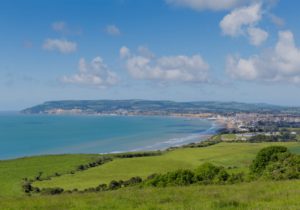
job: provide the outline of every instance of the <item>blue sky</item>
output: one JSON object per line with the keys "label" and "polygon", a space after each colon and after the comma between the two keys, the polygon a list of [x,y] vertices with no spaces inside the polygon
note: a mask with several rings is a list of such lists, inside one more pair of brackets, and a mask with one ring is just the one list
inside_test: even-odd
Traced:
{"label": "blue sky", "polygon": [[300,86],[300,31],[298,10],[300,2],[293,0],[139,0],[65,1],[11,1],[1,0],[0,5],[0,98],[0,110],[19,110],[51,100],[137,99],[187,101],[230,101],[298,106],[300,101],[298,94]]}

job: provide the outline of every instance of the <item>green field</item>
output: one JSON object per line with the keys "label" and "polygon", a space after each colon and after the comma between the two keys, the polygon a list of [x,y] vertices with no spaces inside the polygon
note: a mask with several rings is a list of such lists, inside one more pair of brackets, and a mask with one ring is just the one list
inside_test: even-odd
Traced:
{"label": "green field", "polygon": [[33,179],[40,171],[44,172],[43,177],[45,177],[54,173],[65,173],[72,170],[76,169],[76,166],[82,164],[86,164],[98,158],[98,155],[82,154],[75,154],[73,155],[50,155],[40,156],[28,157],[17,159],[8,160],[0,161],[0,183],[1,187],[0,190],[0,196],[14,196],[23,195],[24,193],[21,188],[22,179],[25,177],[29,179]]}
{"label": "green field", "polygon": [[219,209],[262,209],[299,209],[300,203],[300,180],[294,180],[292,181],[259,181],[230,185],[226,185],[190,186],[186,187],[180,186],[175,187],[157,188],[152,187],[139,189],[135,188],[127,188],[119,190],[94,193],[75,194],[52,196],[39,196],[12,198],[2,198],[0,201],[0,209],[9,209],[13,210],[18,209],[41,209],[45,210],[72,209],[80,210],[85,209],[121,209],[123,210],[134,209],[155,210],[160,209],[176,210]]}
{"label": "green field", "polygon": [[272,145],[283,145],[289,147],[299,146],[299,144],[295,142],[276,142],[272,143],[259,143],[255,144],[247,143],[220,143],[210,147],[194,148],[181,149],[169,152],[159,156],[144,157],[136,158],[114,159],[113,161],[98,167],[93,168],[74,174],[67,174],[59,177],[55,177],[50,180],[35,182],[31,185],[41,188],[54,187],[60,187],[66,190],[72,190],[76,188],[79,190],[83,190],[90,187],[95,187],[103,183],[109,184],[108,183],[113,180],[127,180],[135,176],[139,176],[143,179],[154,173],[165,173],[180,169],[194,169],[203,163],[209,161],[214,164],[219,166],[230,167],[236,166],[241,168],[237,170],[248,170],[247,166],[249,166],[259,150],[262,148]]}
{"label": "green field", "polygon": [[238,137],[234,134],[224,134],[223,137],[223,139],[232,139],[232,140],[237,138]]}

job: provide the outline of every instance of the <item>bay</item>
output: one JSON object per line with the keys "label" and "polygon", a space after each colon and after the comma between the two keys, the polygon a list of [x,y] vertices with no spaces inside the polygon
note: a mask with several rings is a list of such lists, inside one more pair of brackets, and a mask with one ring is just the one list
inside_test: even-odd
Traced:
{"label": "bay", "polygon": [[83,153],[113,153],[135,151],[146,151],[161,150],[173,146],[177,146],[201,140],[204,135],[215,134],[220,126],[214,125],[212,121],[193,119],[184,122],[184,118],[166,117],[136,116],[105,116],[83,115],[22,115],[11,113],[0,113],[0,160],[16,158],[27,156],[50,154]]}

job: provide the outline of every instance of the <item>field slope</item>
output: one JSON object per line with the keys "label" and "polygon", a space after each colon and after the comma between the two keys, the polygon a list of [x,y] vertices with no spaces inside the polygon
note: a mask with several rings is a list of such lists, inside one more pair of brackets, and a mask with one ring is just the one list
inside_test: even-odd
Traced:
{"label": "field slope", "polygon": [[83,190],[90,187],[95,187],[103,183],[109,184],[108,183],[113,180],[127,180],[135,176],[139,176],[143,179],[154,173],[165,173],[180,169],[194,169],[203,163],[209,161],[218,166],[231,167],[237,166],[240,169],[232,169],[227,171],[234,172],[242,170],[246,171],[248,170],[247,166],[251,164],[258,151],[262,148],[272,145],[283,145],[287,147],[292,147],[299,146],[299,144],[294,142],[284,143],[275,142],[273,143],[259,143],[255,144],[251,143],[221,143],[209,147],[195,148],[181,149],[169,152],[161,156],[156,156],[135,158],[115,159],[113,161],[98,167],[92,168],[79,173],[63,175],[59,177],[55,177],[50,180],[35,182],[32,185],[40,188],[55,187],[60,187],[66,190],[72,190],[76,188],[79,190]]}

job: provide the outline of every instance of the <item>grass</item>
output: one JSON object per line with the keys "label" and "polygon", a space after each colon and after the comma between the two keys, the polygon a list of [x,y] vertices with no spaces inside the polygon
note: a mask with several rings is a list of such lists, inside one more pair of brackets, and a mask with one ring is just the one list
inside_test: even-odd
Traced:
{"label": "grass", "polygon": [[67,174],[59,177],[55,177],[50,180],[35,182],[31,185],[41,188],[54,187],[60,187],[66,190],[72,190],[76,188],[79,190],[83,190],[90,187],[95,187],[103,183],[109,184],[108,183],[113,180],[127,180],[135,176],[139,176],[143,179],[154,173],[165,173],[179,169],[194,169],[203,163],[209,161],[218,166],[231,167],[237,166],[242,170],[246,171],[248,164],[249,166],[260,149],[272,145],[283,145],[289,147],[299,146],[299,144],[295,142],[275,142],[273,143],[259,143],[255,144],[245,143],[221,143],[213,146],[200,148],[191,148],[175,150],[160,156],[157,156],[134,158],[116,159],[113,161],[99,167],[93,168],[74,174]]}
{"label": "grass", "polygon": [[234,134],[224,134],[223,137],[223,139],[235,139],[238,137]]}
{"label": "grass", "polygon": [[158,209],[163,210],[171,210],[175,209],[180,210],[191,209],[195,210],[200,209],[228,209],[293,209],[299,209],[300,203],[300,180],[294,180],[292,181],[260,181],[230,185],[188,186],[184,186],[160,188],[127,188],[120,190],[95,193],[78,194],[74,194],[54,196],[37,196],[12,198],[4,198],[0,199],[0,209],[28,209],[32,210],[37,209],[51,210],[62,209],[119,209],[125,210],[136,209],[154,210]]}
{"label": "grass", "polygon": [[54,173],[65,173],[72,170],[75,170],[77,165],[84,164],[91,162],[96,159],[100,155],[92,154],[74,154],[70,155],[47,155],[39,156],[27,157],[16,159],[0,161],[0,185],[1,187],[0,192],[0,196],[18,196],[24,194],[21,188],[22,179],[25,177],[31,179],[32,179],[39,174],[37,173],[41,171],[45,173],[41,177],[45,177]]}
{"label": "grass", "polygon": [[289,149],[291,152],[299,155],[300,153],[300,146],[295,147],[289,148]]}

